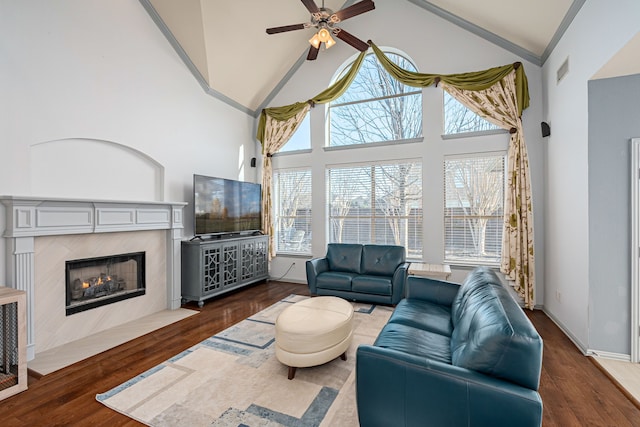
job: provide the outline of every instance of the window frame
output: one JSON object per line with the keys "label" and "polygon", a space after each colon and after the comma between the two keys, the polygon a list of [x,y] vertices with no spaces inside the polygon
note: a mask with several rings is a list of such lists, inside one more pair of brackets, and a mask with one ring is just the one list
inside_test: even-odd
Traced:
{"label": "window frame", "polygon": [[[463,104],[454,97],[444,90],[442,90],[442,132],[441,136],[443,140],[471,137],[486,135],[491,135],[503,133],[508,133],[508,130],[501,127],[490,122],[477,114]],[[487,129],[474,129],[447,133],[447,109],[446,107],[447,97],[449,97],[456,103],[460,105],[460,107],[473,114],[480,120],[489,124],[491,127]]]}
{"label": "window frame", "polygon": [[[288,141],[276,153],[273,153],[274,156],[279,155],[285,155],[303,153],[312,152],[311,123],[311,114],[307,113],[302,122]],[[302,148],[292,149],[285,149],[292,141],[305,139],[305,142],[308,142],[308,146]],[[305,129],[307,133],[303,139],[300,134]]]}
{"label": "window frame", "polygon": [[[400,84],[411,89],[405,93],[395,93],[387,96],[367,98],[344,102],[337,102],[343,97],[326,104],[326,128],[324,149],[329,150],[385,145],[389,145],[408,142],[423,141],[424,111],[423,88],[415,88],[403,84],[396,80]],[[419,118],[418,135],[407,138],[385,139],[374,141],[359,142],[346,144],[332,145],[334,138],[332,130],[333,109],[352,105],[365,104],[403,97],[411,97],[414,96],[419,96],[419,100],[416,104],[419,110],[415,117]],[[393,49],[384,48],[383,51],[388,55],[395,55],[401,57],[417,71],[415,63],[403,52]],[[355,56],[352,59],[346,62],[334,76],[332,84],[341,77],[348,71],[355,61]],[[373,53],[368,53],[367,57],[374,58],[375,62],[379,62]],[[358,72],[358,74],[362,71],[362,67]]]}
{"label": "window frame", "polygon": [[[326,212],[325,224],[326,228],[326,243],[335,243],[332,232],[333,220],[337,218],[356,220],[366,220],[362,227],[370,229],[370,237],[366,243],[376,244],[375,231],[379,231],[379,222],[385,223],[391,217],[407,222],[407,239],[416,241],[415,245],[409,245],[409,241],[398,243],[392,242],[379,244],[399,244],[405,246],[408,260],[421,261],[424,254],[423,242],[424,234],[423,229],[424,217],[423,170],[424,165],[421,158],[383,160],[372,162],[356,162],[326,165],[325,172]],[[419,202],[413,201],[417,206],[418,215],[412,215],[410,211],[409,215],[376,215],[381,208],[376,207],[375,198],[369,198],[368,202],[372,204],[369,208],[370,215],[344,216],[337,216],[332,214],[332,189],[331,172],[343,169],[372,168],[383,166],[397,166],[407,164],[414,164],[419,166],[419,170],[412,172],[419,179],[419,183],[413,183],[420,186]],[[375,174],[371,174],[372,180],[368,183],[372,186],[368,189],[369,196],[376,193]],[[410,229],[412,223],[417,230],[412,237]],[[350,240],[345,243],[354,243]]]}
{"label": "window frame", "polygon": [[[273,194],[272,192],[273,204],[274,244],[276,245],[276,255],[297,256],[310,256],[312,249],[312,235],[311,235],[313,216],[313,212],[312,208],[313,204],[312,194],[313,178],[311,167],[301,167],[297,168],[274,168],[272,175],[273,185]],[[296,173],[308,174],[308,188],[309,206],[305,211],[305,215],[285,215],[289,219],[295,224],[296,220],[301,219],[306,220],[306,227],[302,242],[291,236],[287,237],[281,234],[285,231],[280,229],[283,216],[281,213],[281,207],[280,188],[281,182],[280,177],[282,173],[298,174]],[[287,244],[291,245],[287,248]],[[297,250],[294,246],[298,246]]]}
{"label": "window frame", "polygon": [[[504,218],[505,198],[507,187],[508,156],[506,151],[490,151],[471,153],[462,153],[449,155],[445,155],[443,159],[443,191],[442,195],[443,199],[443,214],[442,218],[443,222],[443,250],[442,254],[444,263],[446,264],[462,266],[488,266],[496,268],[500,266],[503,247],[503,224]],[[499,244],[499,249],[497,252],[497,258],[492,260],[485,258],[471,256],[465,257],[448,255],[447,232],[447,220],[452,216],[447,214],[447,200],[448,196],[447,173],[447,161],[454,160],[462,160],[481,159],[484,158],[500,158],[502,161],[502,195],[501,206],[499,210],[500,214],[488,216],[490,221],[492,219],[496,220],[500,231],[500,237],[493,242]],[[463,219],[470,217],[475,217],[478,215],[455,215]],[[466,224],[463,232],[467,232]]]}

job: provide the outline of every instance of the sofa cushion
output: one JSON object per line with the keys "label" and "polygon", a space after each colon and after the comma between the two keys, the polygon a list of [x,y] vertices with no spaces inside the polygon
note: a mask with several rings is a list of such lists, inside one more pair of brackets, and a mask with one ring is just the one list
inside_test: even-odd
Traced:
{"label": "sofa cushion", "polygon": [[449,337],[428,331],[397,323],[387,323],[380,333],[374,344],[375,346],[393,349],[398,351],[423,357],[449,364],[451,364],[451,350]]}
{"label": "sofa cushion", "polygon": [[542,340],[529,320],[505,288],[488,281],[484,286],[476,286],[468,292],[457,310],[458,318],[451,337],[451,357],[454,365],[477,371],[492,376],[507,380],[534,390],[538,390],[542,358]]}
{"label": "sofa cushion", "polygon": [[362,249],[362,264],[361,273],[369,275],[392,276],[399,265],[405,262],[406,257],[405,252],[405,248],[401,246],[389,245],[364,245]]}
{"label": "sofa cushion", "polygon": [[328,244],[327,253],[326,257],[331,271],[348,272],[357,274],[361,273],[362,245],[358,244]]}
{"label": "sofa cushion", "polygon": [[452,321],[454,328],[459,320],[460,314],[466,305],[468,296],[473,293],[475,289],[491,285],[502,287],[501,282],[493,271],[487,267],[476,267],[467,277],[459,289],[457,294],[452,303]]}
{"label": "sofa cushion", "polygon": [[356,292],[381,295],[391,295],[392,291],[392,284],[391,277],[374,276],[366,275],[360,275],[353,278],[352,283],[352,290]]}
{"label": "sofa cushion", "polygon": [[399,323],[450,337],[452,334],[453,329],[451,321],[451,311],[450,307],[416,299],[403,299],[398,304],[389,321],[391,323]]}
{"label": "sofa cushion", "polygon": [[328,271],[322,273],[317,276],[316,281],[316,287],[321,289],[344,290],[350,291],[352,286],[352,282],[353,278],[357,276],[355,273],[340,272],[332,271]]}

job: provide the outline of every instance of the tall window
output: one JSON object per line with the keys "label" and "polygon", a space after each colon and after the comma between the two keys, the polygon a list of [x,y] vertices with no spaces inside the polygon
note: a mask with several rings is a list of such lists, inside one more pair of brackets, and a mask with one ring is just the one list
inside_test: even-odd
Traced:
{"label": "tall window", "polygon": [[408,257],[412,259],[422,259],[422,164],[417,161],[368,165],[354,165],[327,169],[328,201],[328,220],[329,242],[344,243],[368,243],[401,245],[406,247]]}
{"label": "tall window", "polygon": [[445,195],[445,261],[455,263],[497,265],[500,261],[501,249],[505,178],[505,155],[487,155],[483,157],[449,158],[444,161]]}
{"label": "tall window", "polygon": [[311,169],[303,170],[275,170],[273,176],[274,214],[276,251],[280,253],[296,253],[309,254],[311,250]]}
{"label": "tall window", "polygon": [[[365,58],[353,82],[342,96],[329,104],[330,137],[328,146],[340,146],[388,141],[396,141],[416,138],[422,136],[422,89],[407,86],[394,79],[382,66],[373,54],[369,54]],[[390,59],[404,69],[416,71],[412,63],[402,56],[392,53],[386,53]],[[353,65],[348,65],[342,75]]]}
{"label": "tall window", "polygon": [[449,135],[461,133],[494,130],[502,129],[500,127],[491,123],[470,110],[446,92],[443,91],[444,95],[444,134]]}

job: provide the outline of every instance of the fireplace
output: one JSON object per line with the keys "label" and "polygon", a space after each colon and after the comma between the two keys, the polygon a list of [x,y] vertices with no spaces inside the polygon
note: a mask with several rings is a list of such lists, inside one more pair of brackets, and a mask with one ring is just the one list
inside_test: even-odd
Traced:
{"label": "fireplace", "polygon": [[[9,286],[26,292],[27,361],[33,360],[37,354],[147,316],[165,309],[173,310],[181,307],[180,252],[182,238],[184,202],[117,201],[21,197],[17,196],[0,196],[0,229],[5,228],[0,240],[6,243],[6,276]],[[134,253],[140,251],[146,252],[145,279],[145,295],[75,315],[66,316],[66,282],[64,265],[67,260],[91,258],[107,254]],[[82,323],[77,323],[78,316],[82,317]]]}
{"label": "fireplace", "polygon": [[66,261],[66,316],[98,307],[145,294],[145,252],[138,252]]}

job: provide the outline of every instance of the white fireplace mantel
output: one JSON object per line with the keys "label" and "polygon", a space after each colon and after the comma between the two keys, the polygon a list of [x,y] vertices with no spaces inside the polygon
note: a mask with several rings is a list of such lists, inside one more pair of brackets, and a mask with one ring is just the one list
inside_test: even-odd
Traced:
{"label": "white fireplace mantel", "polygon": [[150,230],[167,230],[167,278],[167,308],[172,310],[180,307],[181,301],[180,270],[180,243],[182,238],[184,202],[145,202],[22,197],[11,196],[0,196],[0,201],[5,207],[5,225],[3,236],[6,240],[7,254],[6,278],[7,286],[25,291],[27,295],[27,361],[35,358],[34,321],[35,279],[34,274],[34,239],[39,236],[145,231]]}

